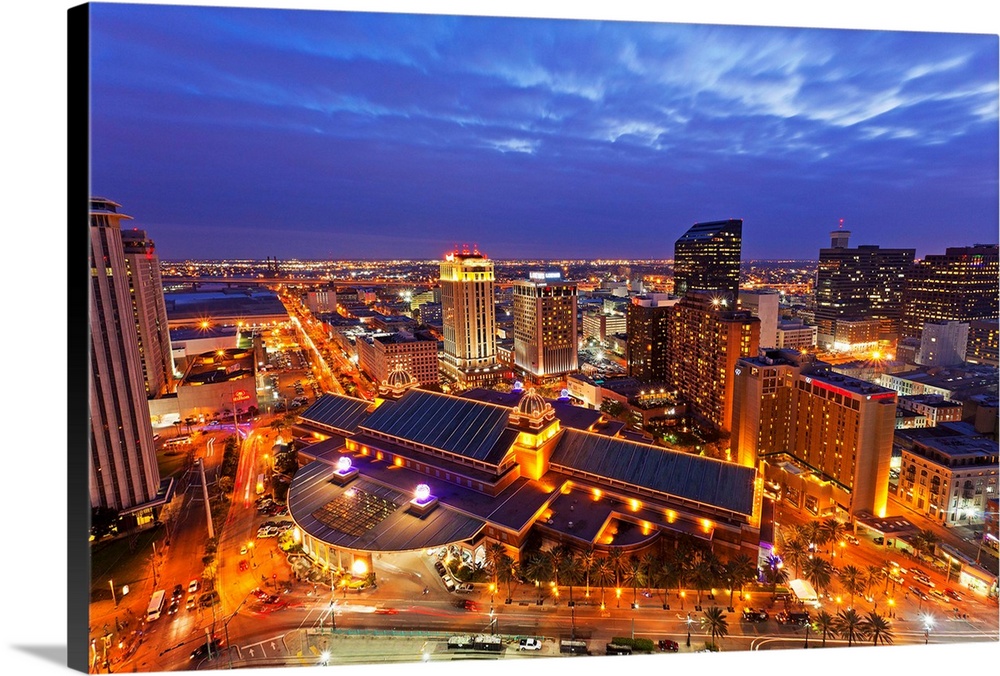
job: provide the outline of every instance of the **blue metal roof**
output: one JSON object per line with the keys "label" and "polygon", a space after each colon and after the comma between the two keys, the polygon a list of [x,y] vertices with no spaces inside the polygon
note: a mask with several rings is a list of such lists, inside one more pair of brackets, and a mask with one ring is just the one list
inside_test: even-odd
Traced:
{"label": "blue metal roof", "polygon": [[334,394],[324,394],[303,412],[300,416],[302,420],[342,431],[347,434],[355,432],[360,424],[368,415],[369,402],[351,397]]}
{"label": "blue metal roof", "polygon": [[516,432],[507,428],[510,408],[437,393],[414,389],[402,396],[397,402],[385,402],[361,424],[362,428],[407,440],[411,442],[492,464],[500,463],[516,437]]}
{"label": "blue metal roof", "polygon": [[752,514],[756,471],[752,468],[620,439],[565,428],[550,459],[554,470],[563,467],[617,480],[643,488],[744,514]]}

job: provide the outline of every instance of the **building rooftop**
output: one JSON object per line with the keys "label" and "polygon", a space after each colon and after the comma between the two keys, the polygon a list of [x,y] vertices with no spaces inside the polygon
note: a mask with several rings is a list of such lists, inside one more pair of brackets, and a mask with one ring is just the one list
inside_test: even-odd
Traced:
{"label": "building rooftop", "polygon": [[443,450],[464,457],[496,465],[502,461],[516,437],[516,431],[508,429],[509,408],[427,391],[413,389],[404,394],[398,401],[386,401],[360,426],[365,430],[397,437],[422,445]]}
{"label": "building rooftop", "polygon": [[[585,430],[590,428],[602,418],[602,412],[577,406],[565,401],[548,399],[547,403],[551,404],[560,423],[564,427]],[[524,395],[524,392],[500,392],[479,388],[475,388],[465,392],[460,396],[472,400],[504,406],[510,409],[519,404]]]}
{"label": "building rooftop", "polygon": [[315,424],[323,428],[331,428],[347,434],[351,434],[357,431],[359,426],[368,416],[371,403],[367,401],[343,395],[328,393],[323,395],[299,415],[303,422]]}
{"label": "building rooftop", "polygon": [[709,506],[749,515],[753,512],[755,469],[747,467],[631,441],[568,429],[563,432],[554,449],[550,461],[554,469],[575,470]]}

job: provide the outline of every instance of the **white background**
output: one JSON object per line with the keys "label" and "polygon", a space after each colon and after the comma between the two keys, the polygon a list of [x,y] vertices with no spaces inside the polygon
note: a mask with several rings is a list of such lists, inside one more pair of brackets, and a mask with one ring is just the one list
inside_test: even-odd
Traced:
{"label": "white background", "polygon": [[[4,541],[3,574],[0,578],[0,625],[3,637],[2,672],[9,674],[63,673],[66,653],[66,501],[65,342],[67,315],[66,298],[66,10],[73,4],[49,0],[4,3],[0,66],[3,70],[2,129],[4,219],[2,244],[4,270],[2,352],[4,383],[0,388],[4,421],[2,510]],[[676,3],[625,0],[559,3],[551,0],[405,1],[298,0],[290,3],[219,0],[189,0],[181,4],[339,9],[688,22],[988,33],[998,34],[997,12],[987,1],[905,2],[843,0],[821,3],[760,0],[753,2],[702,0],[683,8],[656,9]],[[737,673],[807,671],[810,675],[870,673],[889,671],[994,672],[1000,656],[997,643],[960,646],[840,649],[822,652],[792,651],[711,655],[592,658],[572,661],[572,668],[594,674],[624,667],[643,674],[663,674],[667,659],[670,670],[701,674],[727,670]],[[444,664],[338,668],[338,674],[440,674],[444,668],[454,673],[470,670],[471,662]],[[532,676],[570,664],[544,660],[527,669]],[[503,663],[476,663],[473,669],[500,675]],[[70,319],[84,323],[85,315],[76,310]],[[51,386],[51,397],[38,398],[38,393]],[[266,668],[253,674],[279,674],[279,670]],[[83,439],[74,441],[74,448],[83,448]]]}

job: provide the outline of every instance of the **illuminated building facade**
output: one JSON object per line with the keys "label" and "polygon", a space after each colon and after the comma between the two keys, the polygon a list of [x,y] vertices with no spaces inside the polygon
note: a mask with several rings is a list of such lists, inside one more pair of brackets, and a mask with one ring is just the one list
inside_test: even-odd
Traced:
{"label": "illuminated building facade", "polygon": [[732,309],[738,298],[741,257],[742,229],[743,222],[739,219],[697,223],[674,243],[674,293],[680,297],[691,291],[715,291],[720,297],[724,297]]}
{"label": "illuminated building facade", "polygon": [[853,514],[865,510],[877,515],[885,512],[896,409],[896,393],[883,387],[837,374],[825,363],[790,350],[762,352],[758,357],[740,359],[734,369],[733,453],[740,465],[761,467],[766,481],[779,485],[784,503],[819,517],[840,513]]}
{"label": "illuminated building facade", "polygon": [[517,368],[537,378],[564,374],[578,369],[577,288],[574,283],[561,281],[558,273],[533,273],[530,280],[518,280],[513,285],[514,341],[514,361]]}
{"label": "illuminated building facade", "polygon": [[441,365],[447,375],[462,385],[485,385],[493,382],[503,373],[503,367],[498,363],[496,345],[495,292],[495,279],[493,262],[477,250],[470,252],[465,249],[447,254],[440,266],[440,280],[444,342],[444,353]]}
{"label": "illuminated building facade", "polygon": [[961,426],[953,427],[954,423],[944,423],[934,428],[897,433],[897,444],[903,449],[896,494],[902,502],[933,520],[950,526],[970,524],[981,520],[989,497],[997,496],[998,464],[998,441],[975,434],[964,433]]}
{"label": "illuminated building facade", "polygon": [[772,349],[777,347],[777,334],[779,310],[779,295],[777,291],[769,290],[740,290],[737,309],[748,311],[760,320],[760,345],[762,349]]}
{"label": "illuminated building facade", "polygon": [[174,365],[159,260],[154,243],[143,230],[129,229],[121,231],[133,311],[135,318],[147,398],[151,398],[165,394],[172,388],[174,377]]}
{"label": "illuminated building facade", "polygon": [[[516,561],[529,540],[541,541],[545,547],[565,544],[577,549],[641,554],[683,535],[706,543],[724,560],[743,552],[756,560],[760,539],[762,486],[752,468],[617,438],[601,413],[564,403],[546,401],[532,390],[522,394],[474,390],[487,401],[419,390],[410,376],[394,372],[380,390],[378,407],[370,412],[365,402],[339,395],[325,395],[302,414],[296,430],[322,440],[298,452],[305,464],[295,475],[288,493],[289,514],[298,528],[294,534],[310,558],[336,568],[350,569],[359,558],[370,571],[380,552],[409,551],[452,545],[479,560],[490,542],[500,543]],[[412,505],[418,486],[425,486],[420,504]],[[513,406],[490,403],[497,400],[513,401]]]}
{"label": "illuminated building facade", "polygon": [[626,310],[626,350],[627,372],[629,376],[644,382],[671,382],[670,358],[672,353],[671,330],[675,306],[681,299],[669,297],[666,293],[633,297]]}
{"label": "illuminated building facade", "polygon": [[312,290],[305,292],[305,303],[312,314],[337,312],[337,294],[334,288]]}
{"label": "illuminated building facade", "polygon": [[[818,330],[818,343],[822,348],[848,350],[859,346],[855,343],[844,341],[861,340],[866,345],[875,343],[879,340],[894,340],[898,335],[905,278],[913,263],[915,249],[882,249],[873,245],[864,245],[854,248],[847,247],[850,231],[836,230],[831,233],[831,248],[820,249],[815,290],[815,319]],[[856,329],[838,331],[838,325],[845,321],[857,322],[875,319],[877,328],[858,335]]]}
{"label": "illuminated building facade", "polygon": [[760,320],[746,311],[734,311],[714,292],[692,291],[676,304],[671,331],[670,361],[670,378],[666,381],[673,383],[681,398],[688,402],[692,413],[721,431],[731,430],[732,414],[733,370],[738,360],[758,353]]}
{"label": "illuminated building facade", "polygon": [[983,364],[995,366],[1000,366],[1000,324],[995,320],[974,320],[969,323],[968,341],[966,355],[966,361],[976,364]]}
{"label": "illuminated building facade", "polygon": [[157,497],[160,482],[146,393],[143,364],[131,293],[131,282],[122,239],[121,220],[132,218],[119,211],[121,204],[95,197],[90,199],[90,258],[91,276],[90,303],[91,365],[90,378],[90,500],[92,506],[124,511],[150,504]]}
{"label": "illuminated building facade", "polygon": [[916,263],[908,274],[903,297],[903,313],[902,336],[920,338],[925,322],[947,320],[965,322],[977,320],[992,320],[996,324],[1000,302],[1000,267],[998,263],[998,245],[974,245],[976,246],[947,248],[945,254],[929,255]]}
{"label": "illuminated building facade", "polygon": [[435,385],[439,383],[438,353],[438,340],[426,332],[411,332],[400,331],[395,333],[376,337],[373,342],[374,354],[372,376],[376,383],[387,379],[390,372],[397,367],[402,367],[415,378],[420,385]]}

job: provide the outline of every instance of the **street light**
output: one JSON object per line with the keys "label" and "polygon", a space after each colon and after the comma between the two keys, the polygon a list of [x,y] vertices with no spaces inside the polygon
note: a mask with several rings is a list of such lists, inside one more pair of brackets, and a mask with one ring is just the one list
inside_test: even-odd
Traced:
{"label": "street light", "polygon": [[682,589],[679,594],[681,601],[681,610],[684,610],[684,600],[686,596],[686,592]]}
{"label": "street light", "polygon": [[929,615],[925,615],[924,618],[925,640],[925,645],[927,645],[929,640],[929,633],[934,624],[933,616]]}
{"label": "street light", "polygon": [[686,646],[689,647],[691,646],[691,626],[694,621],[691,617],[690,612],[688,611],[686,620],[687,628],[687,635]]}
{"label": "street light", "polygon": [[622,591],[621,588],[616,588],[615,592],[616,592],[617,603],[616,607],[620,609],[620,600]]}

